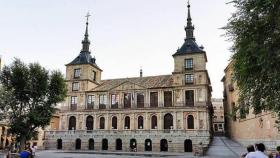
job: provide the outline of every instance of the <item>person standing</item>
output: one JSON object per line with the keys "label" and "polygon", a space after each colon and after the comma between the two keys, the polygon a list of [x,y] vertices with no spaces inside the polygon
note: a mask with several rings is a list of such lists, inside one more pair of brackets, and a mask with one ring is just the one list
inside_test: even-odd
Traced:
{"label": "person standing", "polygon": [[262,143],[258,143],[260,144],[256,144],[255,148],[256,146],[256,150],[255,152],[251,152],[247,154],[245,158],[268,158],[267,154],[266,156],[264,152],[265,150],[265,145]]}
{"label": "person standing", "polygon": [[255,152],[255,149],[253,145],[248,145],[247,148],[247,153],[243,154],[242,157],[243,158],[245,158],[247,154],[251,152]]}

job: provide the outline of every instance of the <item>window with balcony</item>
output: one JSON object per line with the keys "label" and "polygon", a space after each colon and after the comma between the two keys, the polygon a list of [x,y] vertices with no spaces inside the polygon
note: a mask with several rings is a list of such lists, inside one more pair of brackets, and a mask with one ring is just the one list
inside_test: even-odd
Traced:
{"label": "window with balcony", "polygon": [[137,93],[137,108],[144,108],[144,94],[140,93]]}
{"label": "window with balcony", "polygon": [[87,109],[93,109],[94,108],[95,96],[93,95],[88,95],[87,100]]}
{"label": "window with balcony", "polygon": [[194,90],[189,90],[185,91],[185,102],[186,106],[194,106]]}
{"label": "window with balcony", "polygon": [[112,94],[111,97],[111,108],[113,109],[117,109],[118,108],[119,100],[119,95],[117,94]]}
{"label": "window with balcony", "polygon": [[185,77],[185,83],[188,84],[193,84],[194,82],[194,75],[192,74],[186,74]]}
{"label": "window with balcony", "polygon": [[101,117],[99,121],[99,128],[101,129],[105,129],[105,118],[103,117]]}
{"label": "window with balcony", "polygon": [[158,107],[158,92],[151,92],[150,95],[150,107]]}
{"label": "window with balcony", "polygon": [[124,128],[126,129],[130,129],[130,118],[131,117],[127,116],[125,118],[125,122],[124,126],[125,124]]}
{"label": "window with balcony", "polygon": [[74,69],[74,78],[80,78],[81,73],[81,69],[79,67],[78,69]]}
{"label": "window with balcony", "polygon": [[151,118],[151,129],[157,129],[157,116],[153,115]]}
{"label": "window with balcony", "polygon": [[192,70],[193,68],[193,59],[185,59],[185,69],[188,70]]}
{"label": "window with balcony", "polygon": [[144,120],[142,116],[139,116],[138,119],[138,129],[143,129],[143,124]]}
{"label": "window with balcony", "polygon": [[165,91],[164,94],[164,107],[171,107],[172,105],[172,92],[170,91]]}
{"label": "window with balcony", "polygon": [[72,85],[72,91],[79,91],[80,86],[79,82],[73,82]]}
{"label": "window with balcony", "polygon": [[70,110],[76,110],[77,108],[77,96],[71,96],[71,100],[70,104],[71,102],[70,106]]}
{"label": "window with balcony", "polygon": [[99,109],[106,109],[107,100],[107,96],[105,95],[100,95],[99,98]]}
{"label": "window with balcony", "polygon": [[131,108],[131,93],[125,93],[124,96],[124,108]]}

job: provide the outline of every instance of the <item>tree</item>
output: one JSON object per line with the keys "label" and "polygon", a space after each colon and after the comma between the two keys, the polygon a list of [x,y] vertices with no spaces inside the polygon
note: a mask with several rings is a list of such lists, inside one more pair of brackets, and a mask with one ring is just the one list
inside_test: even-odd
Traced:
{"label": "tree", "polygon": [[251,107],[256,115],[264,110],[270,110],[276,112],[280,117],[280,40],[280,0],[234,0],[231,2],[238,10],[233,14],[225,28],[227,32],[226,36],[234,42],[232,49],[234,53],[232,57],[234,70],[234,79],[236,82],[240,92],[239,99],[239,112],[243,115],[248,113]]}
{"label": "tree", "polygon": [[0,106],[2,110],[6,112],[10,120],[9,124],[11,133],[17,136],[17,138],[20,142],[20,147],[21,151],[24,148],[26,141],[31,139],[36,133],[39,127],[44,127],[48,125],[52,116],[55,111],[55,107],[57,103],[63,101],[66,96],[66,85],[62,74],[58,71],[54,71],[50,73],[44,68],[39,65],[38,63],[34,63],[27,65],[22,62],[18,59],[14,59],[16,60],[10,65],[4,67],[0,77],[1,84],[0,97]]}

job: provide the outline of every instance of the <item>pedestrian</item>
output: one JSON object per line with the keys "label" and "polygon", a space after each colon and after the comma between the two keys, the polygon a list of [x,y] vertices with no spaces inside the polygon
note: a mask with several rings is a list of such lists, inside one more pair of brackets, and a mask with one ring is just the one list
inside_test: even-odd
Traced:
{"label": "pedestrian", "polygon": [[247,154],[251,152],[255,152],[255,149],[253,145],[248,145],[247,148],[247,153],[243,154],[242,157],[243,158],[245,158]]}
{"label": "pedestrian", "polygon": [[256,150],[255,152],[251,152],[247,154],[245,158],[268,158],[267,154],[266,156],[264,152],[265,150],[265,145],[262,143],[257,144],[255,146]]}
{"label": "pedestrian", "polygon": [[280,146],[277,146],[276,149],[276,157],[274,158],[280,158]]}
{"label": "pedestrian", "polygon": [[29,158],[31,154],[31,153],[28,149],[27,147],[26,149],[21,152],[20,153],[20,158]]}
{"label": "pedestrian", "polygon": [[32,154],[32,156],[30,157],[35,158],[36,146],[34,144],[31,148]]}

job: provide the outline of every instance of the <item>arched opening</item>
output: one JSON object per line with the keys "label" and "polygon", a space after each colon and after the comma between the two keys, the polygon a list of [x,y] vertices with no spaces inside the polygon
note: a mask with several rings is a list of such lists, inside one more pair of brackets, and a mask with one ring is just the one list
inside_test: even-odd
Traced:
{"label": "arched opening", "polygon": [[103,117],[100,118],[99,128],[101,129],[105,129],[105,118]]}
{"label": "arched opening", "polygon": [[152,143],[151,139],[146,139],[145,142],[145,151],[152,151]]}
{"label": "arched opening", "polygon": [[135,151],[136,153],[137,149],[137,143],[136,139],[131,139],[130,142],[130,149],[131,151]]}
{"label": "arched opening", "polygon": [[81,139],[77,138],[79,139],[76,139],[75,148],[76,150],[80,150],[81,148]]}
{"label": "arched opening", "polygon": [[168,143],[166,139],[162,139],[160,142],[160,151],[168,151]]}
{"label": "arched opening", "polygon": [[69,119],[69,128],[67,129],[71,130],[75,130],[76,128],[76,118],[73,116],[72,115]]}
{"label": "arched opening", "polygon": [[62,139],[57,139],[57,148],[58,150],[62,149]]}
{"label": "arched opening", "polygon": [[108,140],[106,139],[102,139],[102,150],[108,150]]}
{"label": "arched opening", "polygon": [[125,124],[124,128],[126,129],[130,129],[130,118],[131,117],[127,116],[125,118]]}
{"label": "arched opening", "polygon": [[184,143],[184,148],[185,152],[192,152],[193,148],[192,150],[193,147],[192,146],[192,141],[190,139],[186,139]]}
{"label": "arched opening", "polygon": [[164,118],[164,129],[172,129],[173,127],[173,116],[169,113],[165,115]]}
{"label": "arched opening", "polygon": [[155,115],[151,117],[151,127],[152,129],[156,129],[157,127],[157,115],[156,117]]}
{"label": "arched opening", "polygon": [[93,130],[93,117],[91,116],[87,116],[86,121],[86,126],[87,130]]}
{"label": "arched opening", "polygon": [[117,129],[117,117],[115,115],[112,119],[112,129]]}
{"label": "arched opening", "polygon": [[140,116],[138,118],[138,129],[143,129],[143,118],[144,117]]}
{"label": "arched opening", "polygon": [[187,120],[187,128],[190,129],[194,129],[194,117],[192,115],[188,115]]}
{"label": "arched opening", "polygon": [[122,150],[122,140],[120,139],[116,139],[116,150]]}
{"label": "arched opening", "polygon": [[94,150],[94,139],[90,138],[88,144],[88,149],[90,150]]}

